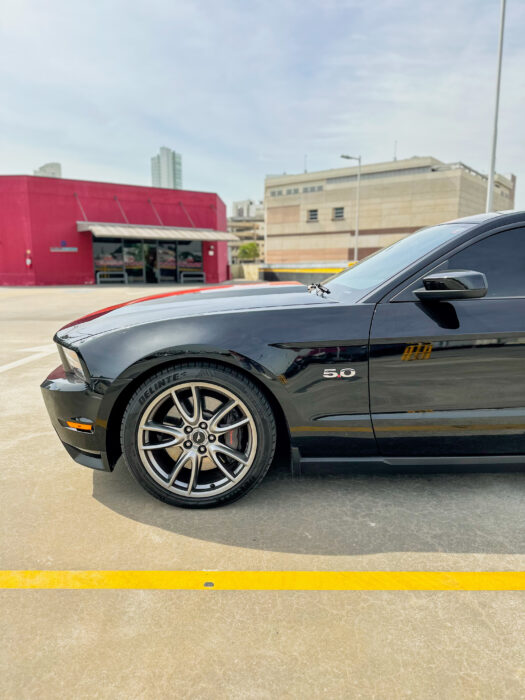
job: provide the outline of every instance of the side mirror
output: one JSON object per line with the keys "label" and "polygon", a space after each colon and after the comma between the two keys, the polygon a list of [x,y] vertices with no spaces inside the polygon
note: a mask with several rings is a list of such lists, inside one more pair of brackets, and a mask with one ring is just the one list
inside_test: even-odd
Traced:
{"label": "side mirror", "polygon": [[480,298],[485,296],[488,289],[488,284],[485,274],[480,272],[469,270],[445,270],[447,271],[437,272],[429,275],[423,279],[423,288],[414,290],[414,294],[422,301],[431,301],[462,299],[473,298]]}

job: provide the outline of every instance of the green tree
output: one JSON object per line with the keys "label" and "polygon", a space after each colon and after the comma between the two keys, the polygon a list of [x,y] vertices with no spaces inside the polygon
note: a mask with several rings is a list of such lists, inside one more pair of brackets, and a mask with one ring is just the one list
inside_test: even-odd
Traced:
{"label": "green tree", "polygon": [[238,254],[239,259],[244,260],[256,260],[259,256],[259,249],[258,245],[255,241],[252,241],[241,244],[239,247]]}

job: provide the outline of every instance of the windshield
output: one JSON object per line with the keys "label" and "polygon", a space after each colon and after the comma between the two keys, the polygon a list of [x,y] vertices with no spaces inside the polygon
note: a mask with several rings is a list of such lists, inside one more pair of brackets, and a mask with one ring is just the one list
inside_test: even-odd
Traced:
{"label": "windshield", "polygon": [[419,259],[448,241],[455,236],[462,234],[478,224],[455,224],[444,224],[422,229],[371,255],[349,269],[325,280],[324,284],[329,284],[330,288],[337,287],[343,288],[347,291],[358,291],[365,292],[373,289],[411,265]]}

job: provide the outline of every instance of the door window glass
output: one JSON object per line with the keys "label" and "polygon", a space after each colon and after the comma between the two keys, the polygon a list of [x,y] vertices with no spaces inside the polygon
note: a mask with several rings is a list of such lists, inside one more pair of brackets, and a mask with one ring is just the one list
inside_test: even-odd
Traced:
{"label": "door window glass", "polygon": [[466,269],[482,272],[486,275],[488,283],[487,297],[508,297],[525,296],[525,228],[517,228],[492,235],[467,247],[450,258],[442,269]]}
{"label": "door window glass", "polygon": [[149,242],[144,244],[144,255],[145,273],[146,283],[158,283],[157,258],[157,244]]}

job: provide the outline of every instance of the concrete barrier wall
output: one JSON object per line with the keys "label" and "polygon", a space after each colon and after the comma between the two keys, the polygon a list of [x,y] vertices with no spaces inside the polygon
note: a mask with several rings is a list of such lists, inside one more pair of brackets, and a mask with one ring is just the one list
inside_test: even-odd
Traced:
{"label": "concrete barrier wall", "polygon": [[313,267],[296,268],[274,267],[262,267],[259,271],[259,279],[266,281],[297,281],[305,284],[321,282],[348,268],[344,264],[339,266]]}

